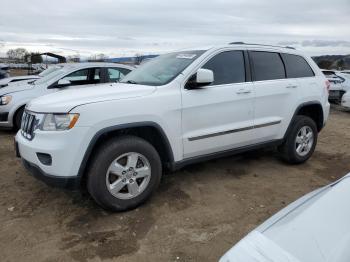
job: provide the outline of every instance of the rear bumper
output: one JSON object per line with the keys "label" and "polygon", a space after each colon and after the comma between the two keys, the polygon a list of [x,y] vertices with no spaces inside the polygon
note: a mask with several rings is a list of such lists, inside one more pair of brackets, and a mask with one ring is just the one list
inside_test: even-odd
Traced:
{"label": "rear bumper", "polygon": [[29,171],[29,173],[39,180],[43,181],[46,184],[50,186],[74,190],[79,189],[81,184],[80,183],[80,177],[74,176],[76,177],[60,177],[54,176],[47,174],[37,166],[34,164],[22,159],[23,166]]}

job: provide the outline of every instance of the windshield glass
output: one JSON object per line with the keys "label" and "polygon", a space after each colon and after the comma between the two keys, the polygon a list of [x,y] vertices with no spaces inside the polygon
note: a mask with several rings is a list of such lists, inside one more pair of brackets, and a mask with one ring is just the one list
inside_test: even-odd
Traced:
{"label": "windshield glass", "polygon": [[175,78],[204,52],[206,52],[202,50],[197,50],[193,51],[186,51],[178,52],[162,55],[156,58],[155,58],[131,72],[127,76],[123,78],[122,83],[126,83],[158,86],[167,84]]}
{"label": "windshield glass", "polygon": [[36,85],[45,83],[55,78],[60,75],[65,73],[66,72],[66,68],[65,70],[62,66],[62,68],[54,70],[54,71],[39,79],[32,83]]}
{"label": "windshield glass", "polygon": [[53,66],[51,67],[50,67],[43,71],[38,75],[41,77],[43,77],[50,74],[51,73],[63,67],[61,66]]}

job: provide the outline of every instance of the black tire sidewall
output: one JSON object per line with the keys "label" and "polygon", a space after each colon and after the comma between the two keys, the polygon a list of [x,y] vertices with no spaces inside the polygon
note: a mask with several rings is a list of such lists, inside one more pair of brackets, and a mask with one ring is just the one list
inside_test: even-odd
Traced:
{"label": "black tire sidewall", "polygon": [[[297,116],[294,121],[293,127],[288,136],[287,140],[285,144],[286,149],[285,151],[286,157],[288,161],[289,162],[297,164],[299,163],[303,163],[309,159],[312,155],[313,154],[317,144],[318,132],[315,122],[309,117],[305,116]],[[296,138],[300,130],[300,129],[305,126],[310,127],[313,133],[314,139],[314,141],[312,147],[307,155],[303,156],[299,155],[296,150],[295,145]]]}
{"label": "black tire sidewall", "polygon": [[18,130],[21,128],[21,124],[22,118],[24,112],[24,108],[20,108],[16,113],[15,116],[14,121],[15,119],[14,123],[14,127],[17,131]]}
{"label": "black tire sidewall", "polygon": [[[148,199],[159,185],[162,174],[162,167],[159,155],[152,145],[146,141],[137,137],[128,136],[120,138],[109,140],[102,145],[96,154],[93,160],[92,165],[89,171],[87,184],[90,195],[104,208],[114,211],[122,211],[131,209],[137,207]],[[106,173],[111,163],[121,155],[129,152],[134,152],[139,153],[146,157],[150,164],[151,168],[151,177],[149,183],[144,191],[136,197],[132,199],[119,199],[113,196],[109,191],[106,184]]]}

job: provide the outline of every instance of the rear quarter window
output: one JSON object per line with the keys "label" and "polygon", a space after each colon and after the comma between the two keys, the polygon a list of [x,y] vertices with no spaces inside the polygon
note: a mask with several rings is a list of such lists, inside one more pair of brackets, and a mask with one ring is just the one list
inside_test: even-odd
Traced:
{"label": "rear quarter window", "polygon": [[283,60],[285,65],[287,78],[296,78],[311,77],[315,76],[314,72],[308,63],[302,56],[289,54],[281,54]]}

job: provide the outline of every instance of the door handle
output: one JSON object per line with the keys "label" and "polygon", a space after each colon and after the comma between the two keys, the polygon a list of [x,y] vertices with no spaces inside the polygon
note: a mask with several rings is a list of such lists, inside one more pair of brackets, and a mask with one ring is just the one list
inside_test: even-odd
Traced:
{"label": "door handle", "polygon": [[297,88],[299,86],[295,85],[290,85],[286,86],[286,88]]}
{"label": "door handle", "polygon": [[241,89],[237,91],[236,94],[248,94],[252,92],[251,90],[249,90]]}

